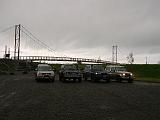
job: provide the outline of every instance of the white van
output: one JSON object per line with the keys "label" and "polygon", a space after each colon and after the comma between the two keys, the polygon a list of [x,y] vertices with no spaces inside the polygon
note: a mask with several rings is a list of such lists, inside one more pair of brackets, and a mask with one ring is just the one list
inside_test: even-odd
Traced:
{"label": "white van", "polygon": [[35,80],[38,82],[38,81],[43,80],[48,80],[52,82],[54,82],[55,78],[55,74],[51,66],[47,64],[39,64],[36,70]]}

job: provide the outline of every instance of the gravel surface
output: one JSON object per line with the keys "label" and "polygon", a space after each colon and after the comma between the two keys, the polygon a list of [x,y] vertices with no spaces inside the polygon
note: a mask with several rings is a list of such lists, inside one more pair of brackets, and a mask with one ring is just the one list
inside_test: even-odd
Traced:
{"label": "gravel surface", "polygon": [[0,120],[77,120],[138,120],[160,120],[160,84],[152,83],[135,82],[133,83],[119,83],[115,82],[107,83],[102,82],[98,83],[95,83],[84,81],[81,83],[76,82],[76,83],[71,82],[67,83],[63,83],[58,80],[58,75],[54,83],[46,82],[41,82],[37,83],[34,79],[33,74],[20,74],[16,75],[0,76]]}

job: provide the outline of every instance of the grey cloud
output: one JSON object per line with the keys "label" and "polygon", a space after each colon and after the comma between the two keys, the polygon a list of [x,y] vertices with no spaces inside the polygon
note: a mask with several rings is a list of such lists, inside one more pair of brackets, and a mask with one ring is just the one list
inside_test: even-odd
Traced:
{"label": "grey cloud", "polygon": [[[160,6],[159,8],[160,1],[158,0],[97,0],[33,0],[0,0],[0,15],[1,19],[0,28],[4,28],[14,24],[22,24],[28,28],[39,38],[55,50],[68,53],[67,51],[77,51],[77,54],[80,54],[80,53],[77,49],[81,50],[81,56],[85,56],[85,51],[92,52],[93,49],[95,49],[94,54],[99,57],[100,52],[96,54],[96,49],[101,49],[102,56],[104,56],[106,52],[109,59],[111,55],[110,50],[111,50],[111,46],[116,44],[123,50],[126,55],[129,51],[133,51],[136,55],[146,53],[151,54],[155,54],[160,53],[158,48],[160,45],[160,33],[159,35],[160,27]],[[73,52],[75,55],[76,57],[76,52]]]}

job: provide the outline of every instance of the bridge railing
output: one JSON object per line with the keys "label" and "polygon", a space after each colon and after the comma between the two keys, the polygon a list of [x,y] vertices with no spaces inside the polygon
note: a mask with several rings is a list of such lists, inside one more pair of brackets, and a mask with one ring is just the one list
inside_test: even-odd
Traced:
{"label": "bridge railing", "polygon": [[[44,61],[42,60],[51,61],[67,61],[80,62],[84,62],[99,63],[105,63],[108,64],[106,63],[111,64],[111,62],[110,61],[100,60],[93,59],[79,58],[64,57],[60,57],[46,56],[19,56],[19,60],[23,60],[38,61],[42,61],[40,60]],[[14,59],[13,56],[12,59]]]}

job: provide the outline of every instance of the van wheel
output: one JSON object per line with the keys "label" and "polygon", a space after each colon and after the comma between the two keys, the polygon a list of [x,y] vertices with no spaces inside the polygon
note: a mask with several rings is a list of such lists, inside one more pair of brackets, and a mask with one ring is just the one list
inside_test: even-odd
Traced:
{"label": "van wheel", "polygon": [[107,79],[106,82],[109,83],[110,81],[110,79]]}
{"label": "van wheel", "polygon": [[39,83],[39,79],[35,79],[37,83],[38,81]]}
{"label": "van wheel", "polygon": [[133,83],[133,79],[129,79],[128,82],[129,83]]}
{"label": "van wheel", "polygon": [[82,80],[80,77],[78,80],[79,84]]}
{"label": "van wheel", "polygon": [[54,82],[55,80],[56,79],[52,79],[51,82]]}
{"label": "van wheel", "polygon": [[66,82],[66,81],[65,77],[62,77],[61,80],[62,82]]}
{"label": "van wheel", "polygon": [[98,82],[98,80],[93,77],[91,77],[91,81],[94,82]]}
{"label": "van wheel", "polygon": [[122,79],[119,78],[118,81],[120,84],[122,81]]}

